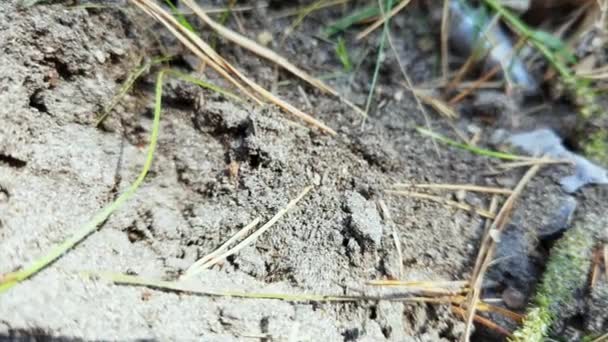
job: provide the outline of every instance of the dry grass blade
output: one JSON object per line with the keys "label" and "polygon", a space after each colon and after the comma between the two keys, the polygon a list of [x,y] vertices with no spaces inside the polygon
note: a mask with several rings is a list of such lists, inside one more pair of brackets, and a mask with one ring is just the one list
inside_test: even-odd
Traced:
{"label": "dry grass blade", "polygon": [[[495,331],[503,335],[507,336],[511,336],[511,333],[509,331],[488,319],[480,316],[478,315],[474,315],[474,321],[485,326],[490,329]],[[461,315],[464,319],[466,314],[464,310],[454,305],[452,305],[452,311],[456,314]]]}
{"label": "dry grass blade", "polygon": [[[398,64],[400,71],[403,76],[405,80],[407,89],[412,92],[417,105],[422,114],[425,121],[425,125],[428,130],[431,131],[429,116],[425,108],[422,103],[421,99],[416,95],[411,79],[407,73],[405,68],[397,51],[393,42],[392,35],[390,29],[387,32],[387,38],[392,51]],[[437,157],[440,157],[439,149],[435,140],[433,140],[433,144]]]}
{"label": "dry grass blade", "polygon": [[403,254],[401,246],[401,242],[397,230],[394,225],[390,211],[383,199],[378,200],[378,205],[384,221],[385,221],[386,225],[390,227],[392,231],[392,235],[395,246],[397,253],[398,262],[399,268],[399,272],[398,274],[399,278],[403,277],[404,271],[403,258]]}
{"label": "dry grass blade", "polygon": [[213,252],[206,255],[197,261],[192,265],[188,269],[182,277],[184,279],[190,277],[194,271],[200,268],[208,268],[203,266],[214,258],[218,256],[223,252],[231,245],[240,239],[248,234],[250,230],[258,225],[260,221],[259,216],[250,223],[244,227]]}
{"label": "dry grass blade", "polygon": [[504,308],[488,304],[482,301],[478,302],[476,307],[478,311],[488,312],[492,312],[497,313],[503,316],[511,319],[516,322],[523,322],[524,316],[515,312],[509,310]]}
{"label": "dry grass blade", "polygon": [[608,244],[605,244],[603,250],[603,257],[605,272],[604,277],[605,275],[605,279],[608,283]]}
{"label": "dry grass blade", "polygon": [[411,287],[438,288],[459,288],[465,290],[465,289],[469,283],[468,281],[412,281],[390,280],[373,280],[367,282],[368,285],[377,286],[404,287]]}
{"label": "dry grass blade", "polygon": [[554,160],[546,158],[541,158],[543,159],[539,159],[523,161],[503,163],[496,166],[498,168],[505,170],[522,167],[528,167],[536,165],[540,165],[563,164],[573,164],[573,160]]}
{"label": "dry grass blade", "polygon": [[376,29],[384,24],[386,20],[390,19],[396,14],[402,10],[409,4],[411,0],[402,0],[399,4],[392,9],[387,15],[383,16],[377,20],[368,27],[363,31],[356,36],[356,40],[361,40],[364,38]]}
{"label": "dry grass blade", "polygon": [[590,281],[590,288],[594,288],[597,284],[601,270],[600,271],[601,265],[601,253],[600,255],[601,250],[599,249],[593,253],[592,262]]}
{"label": "dry grass blade", "polygon": [[[314,187],[308,186],[294,199],[289,202],[286,207],[282,209],[276,214],[265,224],[253,233],[232,248],[222,253],[211,258],[199,267],[193,269],[189,269],[188,277],[196,274],[203,270],[212,266],[218,262],[236,253],[255,240],[270,228],[291,209]],[[237,239],[230,239],[234,241]]]}
{"label": "dry grass blade", "polygon": [[604,342],[608,341],[608,333],[606,333],[593,340],[590,342]]}
{"label": "dry grass blade", "polygon": [[193,33],[184,27],[172,16],[152,1],[148,0],[130,0],[138,7],[147,14],[161,23],[192,52],[206,64],[210,66],[219,74],[239,89],[260,106],[264,103],[254,95],[239,82],[229,74],[227,70],[220,65],[224,62],[222,58],[214,52],[212,48]]}
{"label": "dry grass blade", "polygon": [[487,233],[482,239],[482,246],[479,251],[487,251],[484,255],[480,252],[476,261],[476,267],[479,265],[479,270],[471,279],[471,291],[469,304],[467,307],[467,311],[465,331],[461,340],[468,341],[470,336],[473,320],[475,316],[476,305],[479,300],[484,276],[491,263],[496,247],[496,245],[490,233],[494,231],[501,233],[504,229],[517,199],[525,187],[532,178],[539,170],[542,165],[533,165],[522,178],[512,193],[503,205],[492,224],[487,231]]}
{"label": "dry grass blade", "polygon": [[434,108],[437,112],[441,114],[447,118],[452,119],[458,118],[458,114],[450,105],[439,99],[428,94],[428,92],[420,89],[413,89],[414,94],[422,100],[426,104]]}
{"label": "dry grass blade", "polygon": [[186,46],[190,50],[222,76],[228,80],[260,105],[262,102],[231,75],[234,75],[268,101],[278,106],[287,112],[318,128],[323,131],[332,135],[337,135],[335,131],[326,125],[288,103],[275,96],[248,78],[219,55],[206,43],[195,34],[185,28],[167,12],[150,0],[130,0],[133,2],[145,12],[160,22]]}
{"label": "dry grass blade", "polygon": [[449,66],[449,55],[448,44],[450,19],[449,17],[450,13],[449,2],[451,0],[444,0],[443,3],[442,13],[441,30],[441,64],[442,76],[443,80],[448,80]]}
{"label": "dry grass blade", "polygon": [[409,191],[384,190],[386,193],[396,195],[419,198],[430,200],[438,203],[450,206],[466,211],[470,212],[474,212],[483,217],[491,219],[495,218],[494,214],[486,210],[474,207],[467,204],[457,202],[440,197],[427,194]]}
{"label": "dry grass blade", "polygon": [[191,0],[183,0],[184,4],[190,8],[193,12],[222,37],[270,61],[279,65],[313,86],[325,92],[337,97],[344,103],[360,114],[364,115],[363,111],[351,102],[344,98],[335,90],[320,80],[310,75],[291,63],[285,58],[271,50],[244,36],[212,20],[197,4]]}
{"label": "dry grass blade", "polygon": [[398,183],[394,184],[394,188],[419,188],[432,189],[455,190],[462,190],[474,192],[478,192],[496,194],[500,194],[511,195],[513,191],[509,189],[503,188],[480,186],[468,184],[425,184],[403,183]]}

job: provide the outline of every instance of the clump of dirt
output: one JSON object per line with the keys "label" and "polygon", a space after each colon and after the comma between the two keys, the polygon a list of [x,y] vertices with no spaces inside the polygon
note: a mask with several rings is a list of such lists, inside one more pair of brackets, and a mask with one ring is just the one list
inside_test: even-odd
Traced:
{"label": "clump of dirt", "polygon": [[[278,95],[311,112],[340,133],[333,138],[306,127],[276,108],[234,103],[202,89],[173,80],[166,83],[159,146],[151,173],[133,199],[111,216],[102,228],[47,269],[2,295],[0,306],[0,336],[16,336],[25,332],[90,339],[171,339],[240,340],[246,337],[279,340],[297,336],[299,340],[394,341],[451,341],[460,338],[465,324],[445,305],[366,301],[345,304],[305,303],[183,295],[143,288],[120,286],[81,277],[81,271],[108,271],[134,274],[157,279],[174,279],[201,257],[210,252],[255,218],[269,219],[309,184],[315,187],[293,210],[253,244],[213,268],[195,278],[204,288],[256,292],[356,294],[370,290],[363,285],[373,279],[464,280],[470,275],[483,229],[483,220],[475,215],[418,199],[388,195],[383,191],[396,182],[472,183],[494,185],[521,177],[518,171],[499,177],[485,175],[491,160],[460,150],[437,146],[414,130],[426,123],[410,95],[393,96],[403,88],[394,57],[388,56],[381,77],[376,106],[362,125],[362,118],[337,101],[301,84],[308,100],[293,86],[299,82],[288,74],[278,74],[291,85],[277,87]],[[185,55],[165,31],[136,10],[74,8],[59,4],[17,9],[15,0],[0,3],[0,90],[0,199],[0,274],[28,264],[71,233],[130,184],[143,164],[145,146],[150,133],[154,73],[141,80],[99,129],[95,125],[97,114],[108,104],[140,57],[160,54],[159,41]],[[320,23],[342,11],[333,9],[314,16],[276,50],[305,68],[320,73],[341,68],[331,46],[312,37]],[[417,47],[416,41],[434,35],[420,20],[420,9],[413,9],[393,21],[399,36],[397,52],[416,82],[430,79],[433,56]],[[533,180],[514,221],[519,230],[536,231],[546,219],[542,203],[564,197],[556,182],[568,168],[552,168]],[[528,297],[538,272],[534,263],[538,257],[533,238],[515,240],[521,258],[533,265],[524,277],[505,278],[506,267],[499,268],[492,280],[497,291],[515,287]],[[274,66],[219,40],[217,49],[269,89],[275,82]],[[278,38],[290,23],[287,19],[269,21],[276,9],[269,5],[241,15],[242,23],[251,37],[266,29]],[[331,84],[360,104],[365,98],[374,58],[366,58],[354,84],[340,78]],[[490,198],[470,194],[463,200],[485,208]],[[430,118],[437,129],[450,127],[439,116]],[[386,203],[391,220],[382,212],[381,203]],[[225,84],[210,74],[210,81]],[[184,62],[173,66],[188,69]]]}

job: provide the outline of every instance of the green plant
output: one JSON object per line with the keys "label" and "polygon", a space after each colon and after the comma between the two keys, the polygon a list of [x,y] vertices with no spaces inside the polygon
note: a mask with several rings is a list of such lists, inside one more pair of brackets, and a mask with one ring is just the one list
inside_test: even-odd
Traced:
{"label": "green plant", "polygon": [[342,64],[345,72],[349,72],[351,71],[353,66],[352,65],[348,50],[346,46],[345,40],[341,37],[339,37],[336,46],[336,53]]}

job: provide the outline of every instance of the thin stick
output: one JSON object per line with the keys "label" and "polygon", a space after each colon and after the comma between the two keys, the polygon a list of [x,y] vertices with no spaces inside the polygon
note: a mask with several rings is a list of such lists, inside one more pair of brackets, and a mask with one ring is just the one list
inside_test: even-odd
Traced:
{"label": "thin stick", "polygon": [[473,207],[467,204],[445,199],[444,198],[427,194],[409,191],[384,190],[388,194],[404,196],[409,197],[420,198],[430,200],[442,204],[447,205],[466,211],[470,212],[474,212],[483,217],[491,219],[495,219],[495,215],[483,209]]}
{"label": "thin stick", "polygon": [[314,187],[308,186],[294,199],[288,203],[286,207],[282,209],[276,214],[265,224],[260,228],[235,246],[227,251],[219,255],[214,257],[206,262],[201,267],[191,271],[189,276],[192,276],[222,260],[236,253],[255,240],[266,231],[270,228],[292,208]]}
{"label": "thin stick", "polygon": [[511,195],[513,191],[509,189],[503,188],[491,187],[474,185],[466,184],[423,184],[401,183],[396,183],[393,187],[406,187],[434,189],[455,190],[462,190],[474,192],[478,192],[496,194],[500,194]]}
{"label": "thin stick", "polygon": [[214,251],[206,255],[191,265],[185,273],[181,278],[185,279],[191,276],[193,272],[200,268],[210,260],[211,260],[219,255],[231,245],[238,240],[249,233],[250,230],[259,224],[261,218],[257,217],[251,222],[234,235],[218,248]]}
{"label": "thin stick", "polygon": [[402,0],[399,4],[392,9],[387,15],[383,16],[377,20],[356,36],[356,40],[360,41],[376,29],[385,23],[386,20],[388,20],[403,9],[409,4],[411,0]]}
{"label": "thin stick", "polygon": [[491,263],[496,248],[496,244],[494,240],[491,236],[491,232],[494,231],[501,233],[506,226],[510,215],[517,199],[525,187],[532,178],[540,169],[541,165],[533,165],[522,178],[516,187],[513,192],[505,202],[492,224],[488,232],[484,237],[482,243],[488,246],[486,256],[479,255],[478,258],[483,260],[479,269],[477,276],[471,279],[471,287],[472,291],[470,295],[470,302],[467,308],[467,313],[465,331],[461,340],[469,341],[473,320],[475,315],[476,305],[479,299],[484,276]]}

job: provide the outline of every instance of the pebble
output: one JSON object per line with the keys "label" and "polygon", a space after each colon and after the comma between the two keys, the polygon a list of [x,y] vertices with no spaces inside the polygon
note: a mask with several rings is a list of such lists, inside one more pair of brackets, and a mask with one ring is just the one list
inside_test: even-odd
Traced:
{"label": "pebble", "polygon": [[507,287],[502,294],[502,298],[505,304],[508,308],[517,310],[525,307],[526,303],[526,299],[524,294],[518,290],[512,287]]}

